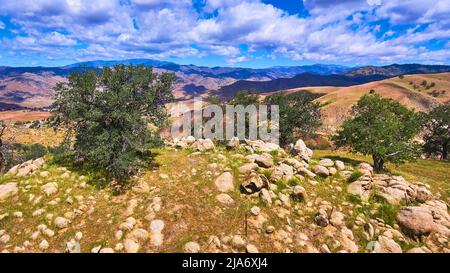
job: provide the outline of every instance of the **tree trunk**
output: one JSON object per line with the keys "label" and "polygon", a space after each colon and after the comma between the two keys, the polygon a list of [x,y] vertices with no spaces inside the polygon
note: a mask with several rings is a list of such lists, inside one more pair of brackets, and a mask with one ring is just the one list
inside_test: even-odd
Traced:
{"label": "tree trunk", "polygon": [[373,155],[372,157],[373,157],[374,166],[374,170],[377,172],[381,171],[383,169],[384,161],[383,159]]}
{"label": "tree trunk", "polygon": [[442,160],[446,160],[448,156],[448,141],[444,143],[442,149]]}

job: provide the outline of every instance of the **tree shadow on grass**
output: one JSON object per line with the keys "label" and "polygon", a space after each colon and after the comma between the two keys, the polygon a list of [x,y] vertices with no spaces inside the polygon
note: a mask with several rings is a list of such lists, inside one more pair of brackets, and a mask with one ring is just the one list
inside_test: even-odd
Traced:
{"label": "tree shadow on grass", "polygon": [[347,164],[355,166],[360,164],[365,162],[367,162],[362,160],[352,159],[347,157],[337,156],[326,156],[326,158],[328,158],[334,161],[339,160]]}
{"label": "tree shadow on grass", "polygon": [[139,169],[126,180],[118,182],[105,170],[95,167],[85,162],[76,160],[76,154],[75,152],[64,147],[58,147],[51,150],[50,153],[53,156],[51,162],[56,165],[67,168],[71,172],[76,174],[79,176],[83,176],[87,178],[86,182],[98,189],[103,189],[113,184],[114,184],[114,192],[124,192],[132,186],[132,176],[146,170],[156,170],[161,166],[154,160],[159,154],[159,152],[149,151],[145,154],[145,158],[143,160],[146,166]]}

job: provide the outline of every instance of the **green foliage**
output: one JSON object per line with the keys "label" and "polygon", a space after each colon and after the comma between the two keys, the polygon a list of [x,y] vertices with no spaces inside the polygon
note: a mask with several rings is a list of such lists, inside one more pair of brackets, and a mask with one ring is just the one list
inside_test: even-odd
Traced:
{"label": "green foliage", "polygon": [[259,95],[255,93],[253,93],[247,90],[241,90],[236,93],[234,97],[229,103],[231,105],[241,105],[245,106],[257,104],[259,103]]}
{"label": "green foliage", "polygon": [[129,176],[140,167],[145,166],[146,160],[149,154],[148,149],[156,144],[155,139],[158,138],[149,131],[149,124],[159,127],[166,122],[167,116],[164,104],[174,99],[170,89],[175,78],[172,73],[154,74],[151,68],[140,66],[135,67],[119,65],[112,68],[107,67],[100,71],[86,69],[81,73],[74,73],[69,76],[67,83],[59,83],[55,88],[56,96],[52,111],[51,124],[54,128],[61,127],[68,129],[68,139],[74,139],[74,148],[78,159],[96,168],[103,169],[120,182],[126,181]]}
{"label": "green foliage", "polygon": [[398,205],[394,205],[390,204],[383,200],[376,200],[378,201],[373,201],[375,202],[380,204],[380,205],[377,211],[374,215],[374,217],[380,218],[384,220],[385,222],[386,223],[392,226],[396,223],[396,216],[400,208],[400,206]]}
{"label": "green foliage", "polygon": [[442,159],[447,159],[448,155],[448,147],[450,143],[450,105],[442,105],[435,108],[429,113],[425,116],[424,129],[424,152],[428,155],[438,155]]}
{"label": "green foliage", "polygon": [[261,174],[265,176],[268,180],[270,180],[272,176],[272,171],[268,169],[261,168],[260,171]]}
{"label": "green foliage", "polygon": [[365,155],[371,155],[374,161],[374,167],[376,171],[382,170],[385,162],[391,162],[398,164],[415,159],[420,155],[420,145],[414,139],[420,131],[421,124],[420,119],[414,111],[408,109],[399,103],[388,99],[383,99],[378,95],[364,95],[352,109],[353,115],[343,123],[342,128],[332,139],[335,143],[337,147],[350,147],[351,151],[361,153]]}
{"label": "green foliage", "polygon": [[287,183],[289,186],[293,186],[300,185],[300,179],[296,177],[294,177],[290,178],[287,182]]}
{"label": "green foliage", "polygon": [[317,96],[304,92],[299,92],[289,95],[285,95],[278,93],[266,97],[264,102],[269,105],[279,105],[280,122],[279,126],[280,136],[280,144],[284,145],[295,142],[297,136],[305,137],[309,137],[314,135],[317,129],[321,124],[320,104],[313,102],[313,100],[317,98]]}
{"label": "green foliage", "polygon": [[354,171],[347,180],[348,183],[350,183],[354,182],[364,175],[362,172],[358,171]]}

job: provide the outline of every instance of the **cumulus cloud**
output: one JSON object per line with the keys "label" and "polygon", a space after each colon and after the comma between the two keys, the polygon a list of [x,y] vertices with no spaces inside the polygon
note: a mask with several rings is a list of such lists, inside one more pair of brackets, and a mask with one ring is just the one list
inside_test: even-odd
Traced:
{"label": "cumulus cloud", "polygon": [[[359,63],[374,63],[418,61],[422,60],[449,61],[449,47],[444,45],[440,48],[429,48],[426,43],[431,40],[449,40],[450,19],[450,4],[449,0],[415,0],[393,1],[369,0],[303,0],[308,16],[293,15],[261,0],[202,0],[200,6],[194,6],[191,0],[30,0],[17,1],[0,0],[0,16],[8,16],[13,26],[9,31],[16,34],[11,38],[0,38],[0,49],[28,53],[45,53],[50,57],[56,59],[61,57],[79,59],[120,58],[139,57],[158,58],[217,55],[226,57],[228,64],[232,65],[251,59],[253,53],[264,52],[275,58],[281,56],[301,61],[329,61]],[[397,31],[399,26],[407,31]],[[6,27],[0,21],[0,29]]]}
{"label": "cumulus cloud", "polygon": [[240,57],[231,58],[227,60],[227,63],[230,65],[234,65],[238,63],[244,62],[250,59],[248,58],[250,57],[244,56],[238,56]]}

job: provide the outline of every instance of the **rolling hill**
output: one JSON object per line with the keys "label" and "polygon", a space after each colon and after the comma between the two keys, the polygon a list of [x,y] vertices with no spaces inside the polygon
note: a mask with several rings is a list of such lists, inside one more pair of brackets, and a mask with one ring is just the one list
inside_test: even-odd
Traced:
{"label": "rolling hill", "polygon": [[323,95],[315,101],[322,104],[323,121],[325,131],[334,131],[344,120],[350,116],[351,107],[358,101],[361,96],[371,93],[376,93],[383,97],[392,99],[418,111],[427,111],[440,104],[445,104],[450,103],[450,73],[442,73],[438,74],[429,74],[407,75],[364,84],[346,87],[313,87],[299,88],[283,91],[286,94],[297,92],[308,92]]}
{"label": "rolling hill", "polygon": [[407,74],[439,73],[450,72],[450,66],[410,64],[400,65],[394,64],[394,65],[378,67],[371,66],[356,68],[347,73],[339,75],[322,75],[310,73],[304,73],[291,78],[281,78],[269,81],[263,81],[241,80],[237,81],[231,85],[222,87],[220,91],[223,97],[228,98],[232,97],[237,91],[244,90],[249,90],[258,93],[274,92],[287,89],[312,86],[339,86],[343,87],[361,84],[385,79]]}

